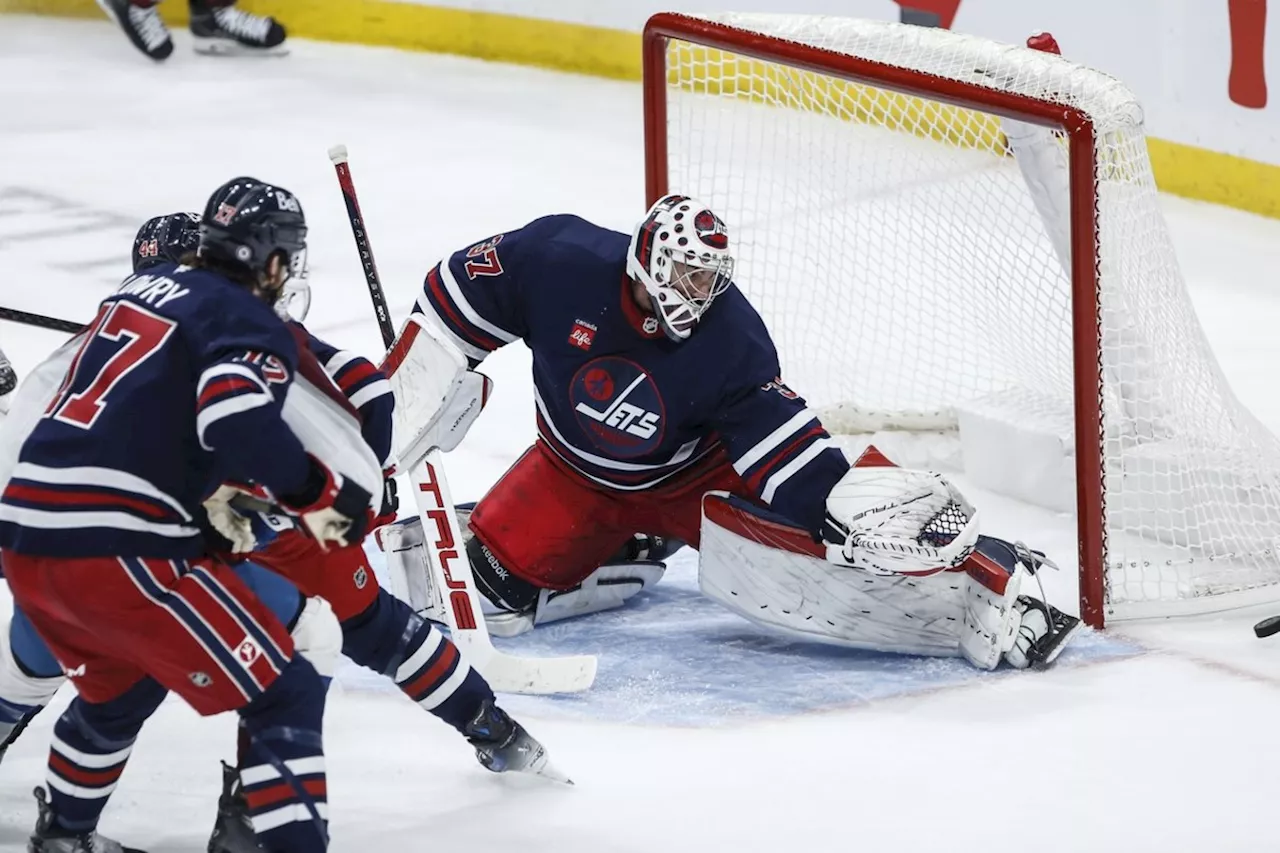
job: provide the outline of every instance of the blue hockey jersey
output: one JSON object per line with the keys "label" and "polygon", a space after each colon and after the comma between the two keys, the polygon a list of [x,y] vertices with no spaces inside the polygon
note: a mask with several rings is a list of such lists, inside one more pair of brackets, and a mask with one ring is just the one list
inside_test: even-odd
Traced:
{"label": "blue hockey jersey", "polygon": [[289,330],[271,308],[244,289],[210,272],[163,264],[126,279],[116,294],[104,300],[51,403],[26,439],[0,501],[0,546],[26,554],[74,557],[122,555],[181,559],[198,555],[204,549],[195,520],[201,502],[222,480],[254,481],[281,495],[298,491],[305,481],[309,464],[302,446],[280,417],[281,406],[297,366],[298,349]]}
{"label": "blue hockey jersey", "polygon": [[816,532],[822,523],[828,492],[849,465],[806,403],[782,383],[776,351],[762,320],[736,287],[729,288],[709,309],[690,338],[677,344],[664,336],[655,317],[643,313],[635,301],[625,271],[629,237],[570,215],[548,216],[455,253],[430,271],[415,310],[429,313],[475,365],[498,347],[521,338],[532,350],[538,435],[567,463],[596,484],[617,490],[642,490],[656,486],[723,449],[751,491],[774,510]]}

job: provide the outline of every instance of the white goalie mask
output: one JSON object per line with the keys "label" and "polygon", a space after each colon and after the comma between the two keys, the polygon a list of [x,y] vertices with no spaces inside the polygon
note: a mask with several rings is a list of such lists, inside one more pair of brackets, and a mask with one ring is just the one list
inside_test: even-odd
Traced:
{"label": "white goalie mask", "polygon": [[655,202],[633,233],[627,261],[627,275],[643,285],[652,300],[655,312],[666,335],[674,341],[686,340],[713,300],[731,285],[734,266],[726,225],[707,205],[683,195],[667,195]]}

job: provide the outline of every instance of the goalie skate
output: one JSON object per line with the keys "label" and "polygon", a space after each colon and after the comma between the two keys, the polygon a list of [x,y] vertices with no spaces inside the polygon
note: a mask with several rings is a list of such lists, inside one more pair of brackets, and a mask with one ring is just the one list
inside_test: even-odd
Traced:
{"label": "goalie skate", "polygon": [[504,638],[518,636],[539,625],[616,609],[641,592],[657,584],[665,574],[665,563],[651,560],[638,560],[630,562],[605,565],[599,568],[579,584],[567,590],[541,590],[533,612],[485,611],[485,618],[493,635]]}
{"label": "goalie skate", "polygon": [[1005,653],[1005,661],[1016,668],[1046,669],[1053,664],[1071,638],[1080,628],[1080,619],[1065,613],[1049,604],[1027,596],[1020,596],[1014,607],[1023,615],[1014,647]]}

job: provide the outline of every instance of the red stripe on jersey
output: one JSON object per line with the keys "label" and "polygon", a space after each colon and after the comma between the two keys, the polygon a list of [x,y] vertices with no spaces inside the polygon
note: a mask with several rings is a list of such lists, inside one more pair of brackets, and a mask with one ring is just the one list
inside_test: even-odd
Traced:
{"label": "red stripe on jersey", "polygon": [[114,493],[56,489],[13,482],[4,491],[4,497],[26,502],[47,505],[57,505],[64,509],[69,505],[83,504],[98,507],[112,507],[127,508],[150,518],[165,519],[176,515],[173,511],[141,499]]}
{"label": "red stripe on jersey", "polygon": [[104,787],[118,780],[125,766],[123,762],[114,767],[101,770],[87,770],[78,767],[57,752],[51,752],[48,761],[48,767],[55,774],[77,785],[92,788]]}
{"label": "red stripe on jersey", "polygon": [[209,382],[201,394],[198,401],[198,408],[203,408],[216,398],[228,395],[250,391],[264,391],[260,385],[242,376],[227,375]]}
{"label": "red stripe on jersey", "polygon": [[438,266],[428,273],[427,284],[436,301],[444,310],[450,323],[456,332],[481,349],[492,352],[500,346],[501,342],[485,334],[468,321],[462,318],[454,311],[451,300],[441,284],[438,272]]}
{"label": "red stripe on jersey", "polygon": [[445,644],[436,662],[412,682],[402,688],[404,692],[416,701],[423,699],[440,686],[449,673],[454,663],[459,660],[459,653],[457,647],[450,640],[444,639]]}
{"label": "red stripe on jersey", "polygon": [[360,359],[351,363],[339,372],[336,378],[338,386],[344,393],[349,395],[354,386],[377,375],[378,371],[373,364],[363,359]]}
{"label": "red stripe on jersey", "polygon": [[777,468],[780,463],[807,441],[824,433],[825,429],[818,423],[790,443],[781,451],[777,453],[751,476],[746,482],[749,489],[754,493],[759,493],[761,484],[767,475]]}

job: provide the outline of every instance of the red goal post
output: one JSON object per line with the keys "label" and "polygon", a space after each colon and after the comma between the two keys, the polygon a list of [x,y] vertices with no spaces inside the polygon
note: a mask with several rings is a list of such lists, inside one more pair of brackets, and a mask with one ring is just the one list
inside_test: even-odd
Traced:
{"label": "red goal post", "polygon": [[[954,149],[956,174],[975,179],[1012,169],[1000,118],[1051,129],[1064,138],[1069,229],[1069,257],[1056,272],[1043,234],[1028,241],[1036,250],[993,242],[1029,218],[1010,178],[952,193],[958,211],[971,210],[962,232],[981,222],[994,235],[962,235],[939,252],[959,259],[957,278],[984,279],[969,268],[984,268],[994,311],[1001,300],[1058,303],[1010,320],[1063,326],[1062,366],[1047,356],[1047,370],[1070,373],[1060,401],[1073,442],[1081,614],[1087,623],[1101,628],[1105,618],[1193,613],[1275,596],[1280,567],[1259,543],[1280,530],[1280,496],[1268,495],[1268,532],[1204,532],[1188,514],[1203,487],[1197,460],[1178,462],[1184,444],[1201,452],[1204,440],[1178,438],[1177,411],[1150,427],[1152,402],[1125,397],[1154,386],[1164,333],[1187,336],[1182,318],[1148,335],[1144,310],[1130,305],[1131,315],[1117,315],[1115,297],[1104,297],[1103,266],[1113,289],[1145,275],[1147,260],[1123,257],[1124,246],[1103,252],[1104,242],[1128,231],[1101,234],[1099,217],[1111,205],[1133,205],[1133,220],[1152,233],[1156,249],[1167,239],[1155,204],[1138,104],[1118,81],[1066,60],[953,33],[894,24],[787,15],[687,15],[661,12],[650,18],[643,35],[646,190],[649,202],[671,190],[709,201],[734,229],[751,220],[739,268],[746,290],[776,334],[784,371],[791,378],[817,348],[802,304],[820,290],[813,314],[853,313],[850,303],[881,302],[890,309],[903,285],[876,290],[878,281],[910,276],[903,258],[932,245],[941,228],[919,227],[910,216],[938,216],[938,200],[901,200],[922,183],[901,152],[916,147],[930,164],[945,164]],[[794,194],[838,220],[822,245],[843,254],[831,282],[783,283],[804,295],[770,293],[773,312],[756,298],[785,276],[792,247],[810,237],[793,234],[773,244],[759,222],[771,214],[767,204],[752,208],[754,193],[768,193],[772,206],[789,205]],[[861,335],[854,325],[821,338],[849,361],[813,369],[814,376],[861,370],[850,340]],[[860,258],[878,251],[876,242],[858,237],[880,229],[885,217],[914,240],[859,267]],[[899,364],[924,355],[940,364],[946,353],[923,353],[938,337],[928,332],[886,348]],[[974,352],[969,372],[982,375],[975,395],[1008,394],[1008,384]],[[1103,129],[1120,148],[1101,150],[1095,97],[1128,125]],[[892,212],[848,212],[831,194],[844,187]],[[1246,539],[1251,550],[1237,572],[1205,577],[1204,563],[1238,558]],[[1113,531],[1126,541],[1159,540],[1159,551],[1108,553]],[[937,286],[911,314],[917,318],[945,294]],[[901,193],[880,177],[890,172],[910,175]],[[1174,499],[1155,494],[1163,476],[1176,483]],[[1219,512],[1231,522],[1248,511],[1231,505]],[[905,371],[893,380],[907,386],[922,373]],[[930,166],[941,184],[950,180],[944,165]],[[1039,278],[1019,289],[1020,268]],[[799,392],[810,397],[812,385],[792,378]],[[989,148],[991,164],[969,155]],[[848,405],[838,391],[823,402]],[[939,409],[951,412],[954,401],[940,399]],[[1205,463],[1217,475],[1222,465],[1215,459]],[[1248,477],[1238,461],[1231,476]],[[1157,520],[1174,518],[1166,532]],[[1117,505],[1108,513],[1109,489]],[[1022,352],[1037,352],[1034,339]]]}

